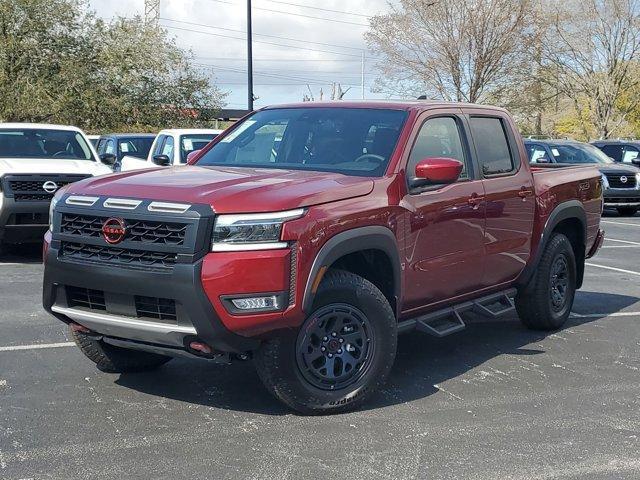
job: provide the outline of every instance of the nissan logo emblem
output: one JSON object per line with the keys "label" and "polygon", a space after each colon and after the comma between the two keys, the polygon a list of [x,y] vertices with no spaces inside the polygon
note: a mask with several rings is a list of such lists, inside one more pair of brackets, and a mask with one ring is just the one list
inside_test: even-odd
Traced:
{"label": "nissan logo emblem", "polygon": [[627,183],[628,179],[626,176],[622,176],[621,175],[620,180],[622,183]]}
{"label": "nissan logo emblem", "polygon": [[55,193],[58,189],[59,188],[57,184],[53,181],[47,181],[43,183],[42,187],[45,192],[50,193]]}
{"label": "nissan logo emblem", "polygon": [[127,232],[124,220],[117,218],[109,218],[103,223],[101,231],[104,239],[107,243],[112,244],[116,244],[121,242],[125,237]]}

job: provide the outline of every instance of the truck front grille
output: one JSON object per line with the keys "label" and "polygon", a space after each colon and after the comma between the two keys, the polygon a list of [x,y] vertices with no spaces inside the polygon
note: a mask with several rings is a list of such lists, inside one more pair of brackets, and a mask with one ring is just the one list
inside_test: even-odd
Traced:
{"label": "truck front grille", "polygon": [[89,309],[106,311],[106,305],[103,291],[96,290],[78,287],[66,286],[67,300],[69,307],[80,307]]}
{"label": "truck front grille", "polygon": [[[50,201],[53,196],[58,189],[72,183],[89,177],[89,175],[61,175],[12,175],[6,177],[6,192],[8,197],[13,198],[17,202],[39,202]],[[44,185],[49,182],[53,182],[52,191],[46,191]]]}
{"label": "truck front grille", "polygon": [[[142,220],[125,220],[127,232],[126,237],[127,241],[145,244],[161,244],[179,246],[184,245],[188,224],[162,222]],[[102,225],[110,217],[80,215],[63,213],[61,223],[61,233],[69,235],[90,237],[97,238],[101,236]]]}
{"label": "truck front grille", "polygon": [[[125,297],[119,296],[118,299],[119,304],[117,309],[119,312],[123,309],[131,309],[135,308],[135,317],[143,319],[151,319],[166,323],[177,323],[176,301],[172,299],[141,296],[129,296]],[[105,299],[105,291],[78,287],[66,286],[67,305],[71,308],[80,308],[111,313],[108,305]]]}
{"label": "truck front grille", "polygon": [[144,268],[169,269],[173,267],[177,259],[177,253],[156,252],[130,249],[68,242],[63,242],[61,248],[60,255],[61,259],[72,260],[78,260],[86,262],[93,262],[103,264]]}
{"label": "truck front grille", "polygon": [[[636,188],[636,179],[635,174],[631,173],[627,174],[615,174],[607,173],[606,175],[610,188],[623,189],[632,188],[630,189]],[[623,182],[623,178],[627,180]]]}
{"label": "truck front grille", "polygon": [[176,304],[174,300],[162,298],[141,296],[135,296],[135,303],[136,313],[138,317],[151,318],[163,321],[177,322]]}

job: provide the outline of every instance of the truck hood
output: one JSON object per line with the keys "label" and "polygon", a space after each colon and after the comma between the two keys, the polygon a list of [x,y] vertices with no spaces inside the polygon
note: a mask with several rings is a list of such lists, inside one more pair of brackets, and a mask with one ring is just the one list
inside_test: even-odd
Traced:
{"label": "truck hood", "polygon": [[34,159],[32,158],[0,158],[0,175],[11,174],[82,174],[101,175],[111,173],[111,169],[105,165],[95,161],[85,160]]}
{"label": "truck hood", "polygon": [[350,176],[333,173],[259,168],[178,166],[170,168],[158,168],[128,172],[78,182],[70,185],[68,193],[145,199],[196,204],[210,204],[216,213],[257,213],[292,209],[336,201],[366,195],[372,191],[374,184],[371,178]]}
{"label": "truck hood", "polygon": [[639,172],[640,172],[640,168],[633,166],[635,165],[621,164],[605,164],[607,165],[602,165],[598,167],[601,172],[607,174],[605,173],[620,174],[626,174],[632,176]]}

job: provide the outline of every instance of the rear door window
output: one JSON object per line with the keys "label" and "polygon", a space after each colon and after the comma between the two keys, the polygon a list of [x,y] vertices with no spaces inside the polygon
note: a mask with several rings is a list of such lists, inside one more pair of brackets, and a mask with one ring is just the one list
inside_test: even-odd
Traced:
{"label": "rear door window", "polygon": [[504,123],[501,118],[487,117],[472,117],[470,119],[471,133],[472,133],[480,167],[484,176],[498,175],[512,173],[515,169],[515,164],[509,143]]}

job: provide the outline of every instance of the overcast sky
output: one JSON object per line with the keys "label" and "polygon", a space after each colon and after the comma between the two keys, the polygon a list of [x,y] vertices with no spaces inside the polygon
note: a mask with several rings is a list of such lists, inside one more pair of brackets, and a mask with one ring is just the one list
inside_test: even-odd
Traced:
{"label": "overcast sky", "polygon": [[[367,29],[368,17],[388,11],[387,0],[326,0],[320,3],[309,0],[253,0],[254,62],[254,93],[260,97],[256,102],[256,106],[302,100],[309,82],[316,98],[322,86],[326,99],[331,93],[331,82],[341,82],[344,88],[353,86],[344,98],[361,98],[361,53],[366,47],[363,36]],[[246,41],[226,37],[242,38],[246,29],[246,2],[242,0],[161,0],[161,22],[176,39],[180,46],[193,50],[197,63],[215,78],[215,82],[228,93],[227,104],[228,108],[246,108]],[[102,17],[109,18],[115,15],[144,14],[144,0],[90,0],[91,7]],[[371,51],[365,53],[365,94],[367,98],[377,97],[370,90],[376,75]],[[327,21],[308,17],[319,17],[335,20]],[[314,8],[304,8],[293,5],[308,5]],[[352,13],[337,13],[329,10]],[[192,30],[211,33],[197,33]]]}

